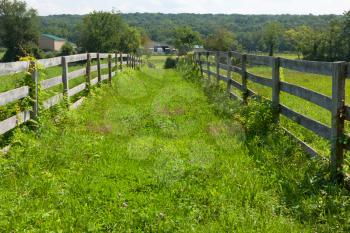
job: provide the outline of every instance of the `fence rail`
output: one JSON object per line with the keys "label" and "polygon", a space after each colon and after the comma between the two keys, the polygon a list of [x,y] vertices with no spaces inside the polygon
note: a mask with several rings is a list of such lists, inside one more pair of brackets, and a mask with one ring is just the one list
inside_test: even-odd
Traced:
{"label": "fence rail", "polygon": [[[195,53],[195,61],[199,65],[203,78],[205,73],[209,80],[214,76],[218,81],[222,80],[227,83],[227,89],[231,98],[240,100],[246,104],[248,96],[258,96],[255,92],[248,88],[247,84],[247,80],[271,88],[272,94],[272,100],[269,100],[276,113],[274,117],[276,122],[279,122],[280,114],[329,141],[331,145],[331,150],[330,160],[332,176],[335,180],[343,176],[344,151],[350,150],[350,140],[344,144],[344,138],[349,139],[350,137],[344,133],[344,120],[350,121],[350,107],[345,105],[345,79],[350,77],[350,63],[342,62],[319,62],[287,59],[283,58],[242,54],[234,51],[228,52],[216,52],[209,51]],[[280,80],[280,68],[285,68],[299,72],[316,74],[330,76],[332,81],[332,96],[330,97],[303,87],[288,83]],[[280,97],[281,91],[290,94],[315,104],[331,112],[332,116],[331,121],[331,128],[317,121],[295,111],[285,106],[280,103]],[[272,68],[271,78],[266,78],[247,72],[247,65],[267,66]],[[311,156],[316,156],[317,152],[304,142],[288,131],[286,130],[288,134],[294,137]],[[241,77],[241,84],[232,78],[232,73],[238,73]],[[242,96],[237,95],[231,91],[232,86],[242,92]],[[220,70],[228,71],[226,76],[220,74]]]}
{"label": "fence rail", "polygon": [[[0,107],[20,100],[26,97],[30,97],[34,100],[34,104],[30,110],[23,111],[0,122],[0,135],[7,133],[18,126],[32,119],[34,119],[40,114],[39,109],[48,109],[60,103],[64,98],[68,99],[85,91],[88,92],[90,87],[98,84],[106,80],[111,81],[118,71],[123,69],[123,65],[127,65],[128,67],[135,68],[142,64],[142,58],[129,54],[115,53],[111,54],[105,53],[87,53],[69,56],[44,59],[39,60],[35,62],[24,61],[8,63],[0,63],[0,83],[2,77],[10,75],[30,71],[32,78],[32,86],[33,90],[28,86],[23,86],[15,89],[0,93]],[[59,76],[40,81],[38,79],[40,71],[30,68],[39,66],[49,68],[57,66],[61,66],[61,73]],[[42,101],[42,106],[39,106],[39,87],[43,91],[60,85],[64,86],[61,92],[47,99]],[[85,67],[75,71],[69,72],[69,65],[76,62],[86,62]],[[84,76],[86,81],[70,89],[69,81]],[[86,97],[83,96],[69,106],[69,108],[74,109],[81,105]],[[97,65],[91,66],[91,59],[97,59]],[[101,59],[107,59],[107,64],[101,64]],[[91,77],[91,72],[97,72],[97,77]],[[102,74],[102,70],[108,69],[108,74]]]}

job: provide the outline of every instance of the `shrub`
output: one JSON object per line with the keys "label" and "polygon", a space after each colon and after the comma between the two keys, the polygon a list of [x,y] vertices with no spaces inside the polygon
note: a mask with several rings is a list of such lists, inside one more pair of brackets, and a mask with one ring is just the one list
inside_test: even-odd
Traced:
{"label": "shrub", "polygon": [[167,69],[172,69],[176,68],[177,62],[177,60],[173,58],[169,57],[168,57],[165,62],[164,68]]}
{"label": "shrub", "polygon": [[66,42],[62,47],[60,53],[61,56],[67,56],[75,54],[75,51],[71,43]]}
{"label": "shrub", "polygon": [[50,51],[51,52],[46,52],[45,54],[45,58],[53,58],[59,56],[60,54],[56,52]]}

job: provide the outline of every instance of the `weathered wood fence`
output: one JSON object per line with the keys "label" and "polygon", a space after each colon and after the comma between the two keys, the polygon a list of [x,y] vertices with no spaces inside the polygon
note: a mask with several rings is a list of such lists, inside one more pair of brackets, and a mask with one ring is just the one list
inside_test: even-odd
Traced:
{"label": "weathered wood fence", "polygon": [[[1,76],[24,72],[30,72],[32,79],[32,85],[24,86],[15,89],[0,93],[0,107],[20,100],[27,97],[32,98],[34,104],[30,110],[23,111],[7,119],[0,122],[0,135],[7,133],[16,127],[32,119],[37,118],[40,113],[40,109],[48,109],[56,105],[65,99],[68,100],[73,97],[84,91],[89,91],[91,87],[106,81],[111,82],[113,77],[116,76],[117,72],[123,69],[123,65],[133,68],[141,65],[142,61],[141,57],[128,54],[116,53],[111,54],[103,53],[87,53],[81,54],[40,60],[33,62],[26,61],[7,63],[0,63],[0,85],[1,83]],[[39,79],[39,72],[37,68],[38,66],[46,68],[61,66],[61,75],[41,81]],[[38,89],[45,90],[59,85],[63,86],[62,92],[48,99],[39,101]],[[69,72],[69,65],[76,62],[86,62],[85,68],[71,72]],[[70,88],[69,81],[85,75],[85,81],[79,85],[75,86],[74,88]],[[82,97],[67,107],[74,109],[82,104],[84,97]],[[108,74],[102,75],[102,69],[108,69]],[[107,59],[107,64],[101,64],[101,59]],[[96,60],[98,65],[92,66],[92,60]],[[92,77],[92,72],[97,72],[97,77]],[[41,101],[43,106],[38,106]]]}
{"label": "weathered wood fence", "polygon": [[[196,63],[199,64],[202,75],[206,74],[209,80],[214,77],[227,83],[227,91],[231,98],[240,100],[246,104],[248,96],[256,96],[258,95],[247,86],[248,79],[249,81],[272,88],[272,97],[271,104],[274,110],[276,123],[278,123],[281,114],[325,139],[330,141],[331,147],[330,166],[333,179],[338,179],[343,177],[344,151],[350,151],[350,137],[344,133],[344,124],[345,120],[350,121],[350,107],[345,105],[345,79],[350,76],[350,64],[345,62],[318,62],[286,59],[277,57],[260,56],[244,54],[233,52],[199,52],[195,54]],[[325,75],[332,77],[332,96],[330,97],[296,85],[281,81],[280,78],[280,68],[285,68],[301,72]],[[280,103],[280,92],[285,92],[298,97],[315,104],[331,112],[331,127],[309,118],[287,107]],[[268,66],[272,68],[271,79],[258,76],[248,72],[247,65],[257,65]],[[317,152],[300,139],[296,138],[306,151],[313,156],[317,156]],[[232,72],[237,73],[241,76],[241,84],[232,78]],[[232,91],[233,87],[241,91],[242,96],[235,95]],[[227,75],[220,74],[221,69],[227,71]],[[215,72],[211,71],[210,67],[215,67]],[[287,131],[291,136],[295,136]]]}

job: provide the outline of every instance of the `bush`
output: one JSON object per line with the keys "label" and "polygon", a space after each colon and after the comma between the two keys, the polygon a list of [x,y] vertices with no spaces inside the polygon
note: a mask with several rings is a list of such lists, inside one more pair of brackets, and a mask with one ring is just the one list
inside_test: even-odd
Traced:
{"label": "bush", "polygon": [[52,58],[56,57],[60,55],[58,52],[50,51],[45,53],[45,58]]}
{"label": "bush", "polygon": [[176,59],[169,57],[168,57],[165,62],[164,68],[167,69],[172,69],[176,68],[177,63],[177,59]]}
{"label": "bush", "polygon": [[61,56],[67,56],[75,54],[75,49],[73,47],[71,43],[66,42],[62,47],[60,53]]}

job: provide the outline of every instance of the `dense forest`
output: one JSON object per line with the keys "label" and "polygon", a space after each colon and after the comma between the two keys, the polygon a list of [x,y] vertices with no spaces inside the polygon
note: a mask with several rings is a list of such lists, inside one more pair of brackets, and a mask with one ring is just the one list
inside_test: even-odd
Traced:
{"label": "dense forest", "polygon": [[[193,49],[195,45],[203,45],[205,49],[226,51],[233,50],[252,52],[263,51],[273,56],[276,51],[297,53],[300,59],[332,61],[339,60],[350,60],[350,11],[340,15],[245,15],[233,14],[229,15],[221,14],[173,14],[151,13],[136,13],[124,14],[117,12],[92,12],[87,15],[58,15],[38,17],[35,9],[26,9],[26,2],[17,2],[13,4],[21,4],[21,8],[13,8],[10,0],[2,0],[4,4],[3,11],[0,11],[0,37],[0,44],[7,49],[4,60],[9,61],[28,53],[40,58],[41,51],[37,49],[37,41],[40,33],[54,34],[78,45],[78,52],[89,51],[105,51],[144,52],[150,50],[139,50],[140,46],[147,47],[150,41],[167,43],[175,46],[180,55],[185,54]],[[19,20],[24,24],[13,23]],[[13,10],[19,12],[14,15]],[[15,24],[16,30],[12,29]],[[20,31],[22,36],[18,36]]]}
{"label": "dense forest", "polygon": [[[245,50],[252,51],[262,50],[260,41],[261,37],[261,30],[266,23],[273,21],[279,22],[286,30],[304,25],[316,29],[324,29],[333,20],[339,19],[341,16],[333,15],[324,15],[320,16],[310,15],[241,15],[235,14],[229,15],[217,14],[219,15],[207,14],[172,14],[150,13],[134,13],[130,14],[121,14],[129,25],[137,27],[145,32],[152,40],[160,42],[172,43],[172,37],[174,29],[180,26],[188,26],[197,31],[205,38],[219,28],[224,28],[234,33],[238,41]],[[78,37],[76,27],[82,20],[83,16],[75,15],[56,15],[52,16],[41,17],[42,30],[46,33],[51,33],[68,39],[73,42],[76,42]],[[294,49],[285,41],[281,41],[278,46],[280,51],[290,51]]]}

